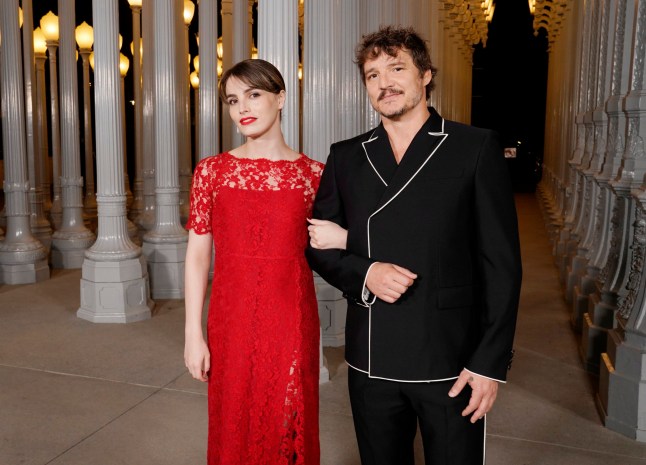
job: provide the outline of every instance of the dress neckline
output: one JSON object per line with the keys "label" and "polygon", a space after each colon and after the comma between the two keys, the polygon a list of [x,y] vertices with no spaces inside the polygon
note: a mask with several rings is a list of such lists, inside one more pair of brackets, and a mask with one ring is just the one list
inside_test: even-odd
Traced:
{"label": "dress neckline", "polygon": [[268,158],[264,157],[255,158],[243,157],[238,157],[232,154],[228,150],[222,153],[229,157],[241,162],[265,162],[278,164],[285,163],[295,163],[301,161],[305,157],[304,153],[300,152],[298,158],[291,160],[283,159],[285,160],[272,160]]}

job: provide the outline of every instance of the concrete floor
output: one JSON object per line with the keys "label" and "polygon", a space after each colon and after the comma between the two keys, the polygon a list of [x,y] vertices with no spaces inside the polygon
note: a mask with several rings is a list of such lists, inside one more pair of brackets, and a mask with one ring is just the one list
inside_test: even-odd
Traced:
{"label": "concrete floor", "polygon": [[[205,386],[189,377],[183,365],[183,307],[181,301],[158,301],[152,320],[126,325],[94,325],[77,318],[80,270],[53,270],[51,280],[36,285],[0,286],[0,465],[176,465],[205,463],[207,424]],[[570,327],[544,227],[533,194],[517,196],[524,262],[524,279],[516,341],[516,355],[508,383],[501,387],[495,410],[488,416],[487,464],[492,465],[646,465],[646,446],[604,429],[594,406],[593,382],[582,368],[577,349],[577,339]],[[321,431],[322,465],[359,465],[346,389],[347,369],[342,359],[342,349],[325,349],[332,380],[321,387]]]}

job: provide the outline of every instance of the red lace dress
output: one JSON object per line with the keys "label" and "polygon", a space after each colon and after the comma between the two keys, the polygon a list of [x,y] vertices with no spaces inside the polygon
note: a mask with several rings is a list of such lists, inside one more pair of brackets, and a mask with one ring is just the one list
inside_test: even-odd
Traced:
{"label": "red lace dress", "polygon": [[208,392],[209,416],[208,465],[319,465],[318,410],[319,345],[319,320],[312,273],[303,255],[308,239],[306,226],[323,165],[302,155],[296,161],[280,161],[241,159],[227,153],[202,160],[196,167],[192,186],[190,217],[186,227],[198,234],[212,233],[216,255],[208,317],[207,336],[211,359]]}

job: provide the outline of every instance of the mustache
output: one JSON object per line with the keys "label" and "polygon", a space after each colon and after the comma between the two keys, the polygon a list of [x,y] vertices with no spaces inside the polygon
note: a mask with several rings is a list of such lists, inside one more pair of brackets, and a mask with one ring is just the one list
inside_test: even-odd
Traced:
{"label": "mustache", "polygon": [[377,100],[380,100],[390,95],[399,95],[405,93],[401,90],[397,89],[388,89],[381,91],[379,95]]}

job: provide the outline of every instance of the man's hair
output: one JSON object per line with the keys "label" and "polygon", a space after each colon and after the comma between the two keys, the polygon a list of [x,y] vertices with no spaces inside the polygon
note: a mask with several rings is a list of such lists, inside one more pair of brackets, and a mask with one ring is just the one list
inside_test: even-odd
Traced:
{"label": "man's hair", "polygon": [[[406,28],[402,27],[384,26],[377,31],[363,36],[355,51],[355,59],[359,69],[363,83],[365,84],[365,75],[363,67],[368,60],[376,59],[382,52],[392,57],[396,57],[399,51],[403,50],[409,52],[415,65],[418,69],[421,75],[430,70],[433,77],[437,74],[437,69],[433,66],[426,43],[411,27]],[[426,86],[426,98],[428,99],[435,86],[435,81],[432,79]]]}
{"label": "man's hair", "polygon": [[231,77],[235,77],[252,88],[269,92],[274,94],[278,94],[285,89],[285,84],[282,76],[278,69],[272,64],[267,61],[260,59],[247,59],[239,62],[224,72],[219,82],[219,95],[223,102],[227,102],[226,91],[226,84]]}

